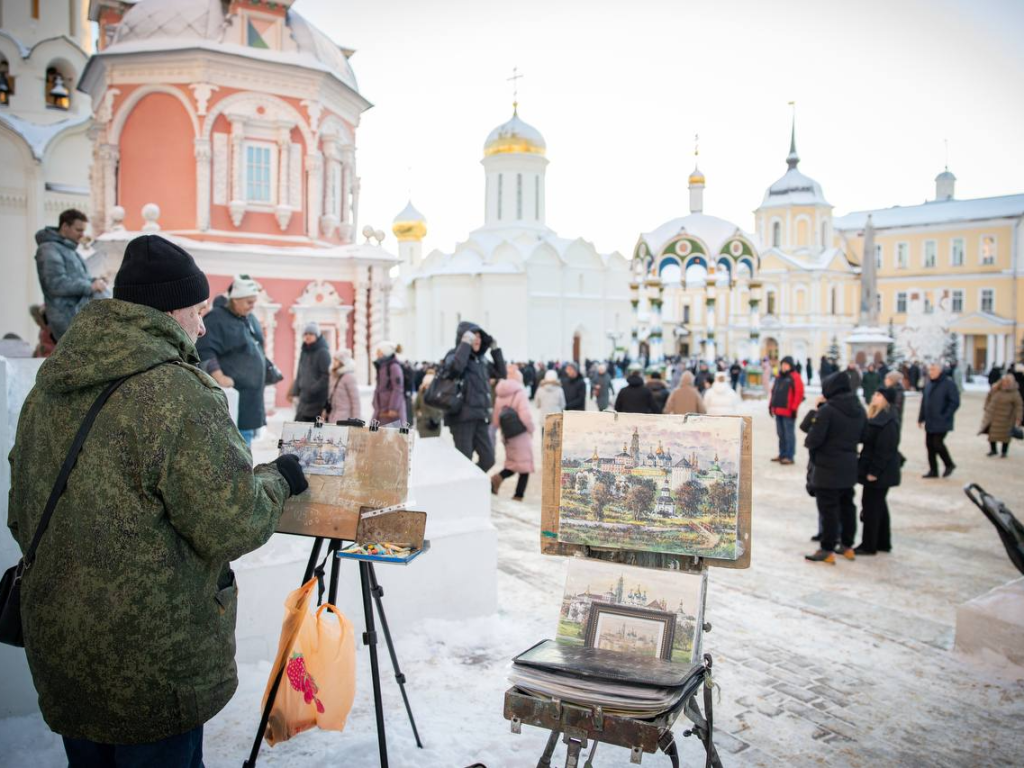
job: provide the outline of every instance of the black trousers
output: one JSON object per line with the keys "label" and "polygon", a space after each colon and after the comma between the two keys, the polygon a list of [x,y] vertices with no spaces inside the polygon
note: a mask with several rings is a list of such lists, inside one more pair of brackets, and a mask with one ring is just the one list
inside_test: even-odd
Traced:
{"label": "black trousers", "polygon": [[[524,496],[526,490],[530,475],[529,473],[520,473],[517,482],[515,494],[516,497],[521,498]],[[504,469],[499,473],[504,480],[511,477],[516,473],[512,470]]]}
{"label": "black trousers", "polygon": [[489,471],[495,464],[495,455],[486,420],[475,420],[452,423],[450,426],[456,449],[472,461],[474,451],[478,458],[477,464],[485,472]]}
{"label": "black trousers", "polygon": [[[991,441],[989,442],[990,448],[990,452],[993,454],[997,452],[997,443]],[[1009,443],[1005,441],[1002,445],[1002,453],[1004,456],[1008,454]]]}
{"label": "black trousers", "polygon": [[946,468],[954,467],[954,463],[944,442],[947,432],[940,432],[932,433],[930,432],[926,434],[926,445],[928,456],[929,469],[932,474],[938,474],[938,463],[937,458],[941,458]]}
{"label": "black trousers", "polygon": [[880,488],[864,485],[862,495],[862,521],[863,527],[861,541],[861,547],[867,551],[891,551],[890,517],[886,499],[888,488]]}
{"label": "black trousers", "polygon": [[843,546],[847,548],[853,547],[856,525],[856,511],[853,488],[834,489],[826,488],[815,488],[815,496],[822,526],[821,547],[824,551],[833,551],[840,538]]}

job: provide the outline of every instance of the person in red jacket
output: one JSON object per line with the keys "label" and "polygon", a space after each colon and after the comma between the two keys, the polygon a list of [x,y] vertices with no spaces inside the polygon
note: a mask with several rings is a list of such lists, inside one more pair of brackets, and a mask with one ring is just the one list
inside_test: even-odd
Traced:
{"label": "person in red jacket", "polygon": [[769,413],[775,417],[779,442],[779,455],[771,460],[787,465],[793,465],[796,445],[795,432],[795,424],[799,407],[804,399],[804,386],[800,374],[794,370],[794,363],[792,357],[786,355],[781,362],[778,375],[774,382],[769,402]]}

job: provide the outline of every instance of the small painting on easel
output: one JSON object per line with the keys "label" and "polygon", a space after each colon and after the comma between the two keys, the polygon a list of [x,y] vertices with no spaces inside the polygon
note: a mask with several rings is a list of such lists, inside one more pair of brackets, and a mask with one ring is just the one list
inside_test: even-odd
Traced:
{"label": "small painting on easel", "polygon": [[325,425],[318,427],[311,423],[289,423],[284,425],[281,440],[281,454],[291,453],[297,456],[305,474],[312,475],[344,476],[345,472],[345,462],[348,439],[348,427]]}
{"label": "small painting on easel", "polygon": [[409,481],[413,435],[400,429],[371,429],[353,426],[321,425],[289,422],[284,424],[280,445],[281,453],[298,454],[309,484],[308,490],[288,500],[278,525],[278,532],[355,540],[360,510],[366,508],[377,510],[409,504]]}

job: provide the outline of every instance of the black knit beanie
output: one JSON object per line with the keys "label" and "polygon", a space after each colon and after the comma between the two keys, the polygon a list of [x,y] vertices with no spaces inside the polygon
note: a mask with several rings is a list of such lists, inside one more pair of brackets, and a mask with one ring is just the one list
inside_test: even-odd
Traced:
{"label": "black knit beanie", "polygon": [[148,234],[138,237],[131,241],[126,248],[122,264],[115,278],[113,293],[113,298],[151,307],[165,312],[197,305],[208,299],[210,294],[209,284],[205,275],[198,267],[190,254],[175,244],[157,235]]}

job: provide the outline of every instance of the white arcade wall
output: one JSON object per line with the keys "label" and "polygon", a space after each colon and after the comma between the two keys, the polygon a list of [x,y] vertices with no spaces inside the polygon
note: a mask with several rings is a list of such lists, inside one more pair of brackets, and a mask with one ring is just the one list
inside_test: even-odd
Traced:
{"label": "white arcade wall", "polygon": [[[497,535],[490,518],[490,486],[487,477],[443,439],[417,439],[413,454],[411,485],[412,508],[428,512],[427,535],[432,549],[407,566],[377,565],[376,570],[388,621],[397,644],[424,619],[459,620],[488,615],[497,610]],[[233,563],[239,586],[239,605],[236,636],[238,662],[270,661],[277,649],[285,596],[299,584],[314,540],[276,533],[265,546]],[[6,526],[10,476],[6,457],[14,442],[18,414],[42,361],[0,358],[0,447],[4,451],[0,474],[0,571],[17,562],[20,552]],[[36,697],[23,650],[0,645],[0,718],[36,712]],[[341,562],[338,607],[352,620],[358,637],[362,636],[363,618],[358,568],[355,562]],[[256,462],[274,458],[280,422],[271,424],[265,436],[253,447]]]}

